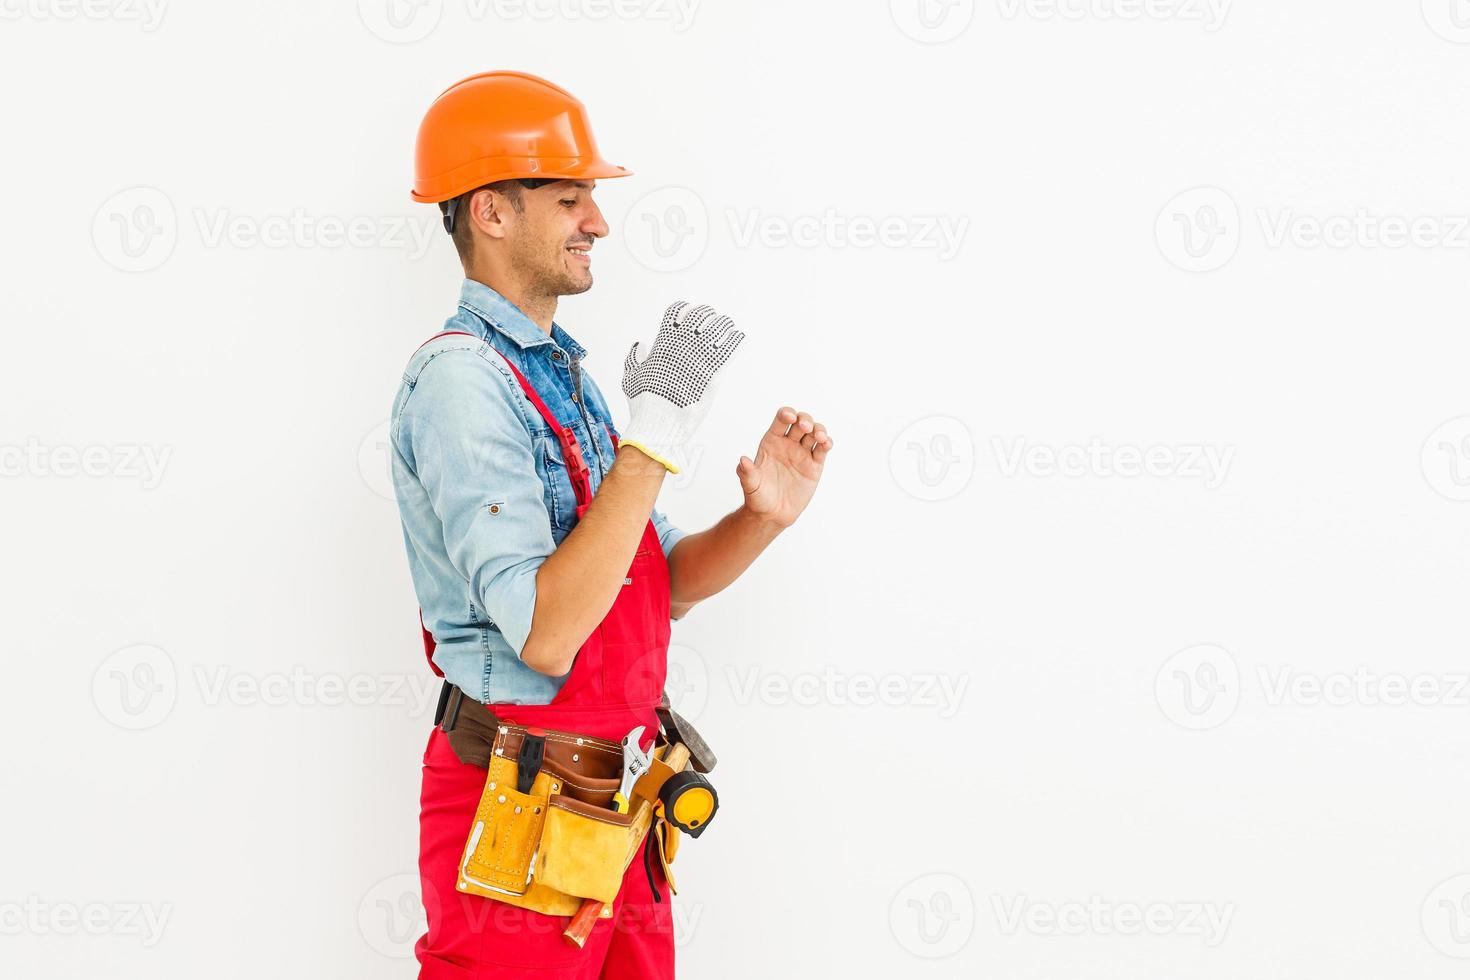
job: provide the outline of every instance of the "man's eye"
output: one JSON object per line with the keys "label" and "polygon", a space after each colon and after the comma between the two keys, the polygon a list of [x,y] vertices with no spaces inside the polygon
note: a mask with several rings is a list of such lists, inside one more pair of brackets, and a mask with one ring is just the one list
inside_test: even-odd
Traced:
{"label": "man's eye", "polygon": [[575,199],[562,199],[559,203],[563,206],[569,208],[574,206],[576,202]]}

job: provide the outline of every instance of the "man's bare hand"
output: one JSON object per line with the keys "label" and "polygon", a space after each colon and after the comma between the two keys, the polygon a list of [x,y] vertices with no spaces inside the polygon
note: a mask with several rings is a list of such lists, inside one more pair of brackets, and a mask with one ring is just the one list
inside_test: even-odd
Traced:
{"label": "man's bare hand", "polygon": [[810,414],[784,406],[779,409],[760,442],[754,459],[742,455],[736,471],[745,495],[745,508],[752,514],[783,529],[793,524],[811,500],[821,476],[825,460],[834,443],[823,424],[814,421]]}

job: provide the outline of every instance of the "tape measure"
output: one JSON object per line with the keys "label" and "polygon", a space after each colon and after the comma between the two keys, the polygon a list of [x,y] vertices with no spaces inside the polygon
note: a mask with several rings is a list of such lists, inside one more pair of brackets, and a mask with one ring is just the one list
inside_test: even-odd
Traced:
{"label": "tape measure", "polygon": [[704,775],[691,769],[671,775],[659,790],[659,798],[664,807],[665,818],[672,824],[692,837],[700,836],[714,816],[718,806],[718,796],[712,784]]}

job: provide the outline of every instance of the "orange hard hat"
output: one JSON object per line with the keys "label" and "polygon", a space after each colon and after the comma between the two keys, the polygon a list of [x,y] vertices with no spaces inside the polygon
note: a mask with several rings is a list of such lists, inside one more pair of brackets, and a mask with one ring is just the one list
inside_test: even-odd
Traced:
{"label": "orange hard hat", "polygon": [[534,75],[513,71],[492,71],[468,77],[445,90],[430,107],[418,130],[413,200],[423,203],[440,203],[495,181],[517,178],[560,179],[589,179],[628,176],[632,171],[605,161],[599,154],[583,104],[564,89]]}

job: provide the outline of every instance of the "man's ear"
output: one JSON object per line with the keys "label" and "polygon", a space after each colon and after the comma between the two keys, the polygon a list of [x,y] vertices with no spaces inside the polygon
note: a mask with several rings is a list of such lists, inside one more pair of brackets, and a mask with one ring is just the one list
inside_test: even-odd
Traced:
{"label": "man's ear", "polygon": [[503,239],[507,233],[505,218],[509,215],[512,209],[509,201],[504,195],[483,187],[471,196],[467,213],[460,220],[470,220],[476,229],[492,239]]}

